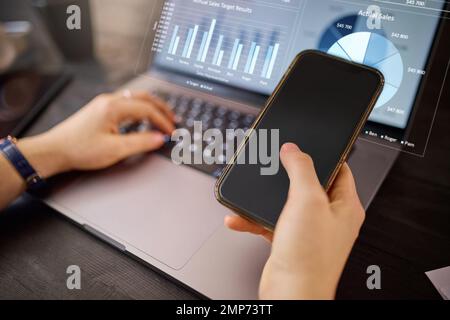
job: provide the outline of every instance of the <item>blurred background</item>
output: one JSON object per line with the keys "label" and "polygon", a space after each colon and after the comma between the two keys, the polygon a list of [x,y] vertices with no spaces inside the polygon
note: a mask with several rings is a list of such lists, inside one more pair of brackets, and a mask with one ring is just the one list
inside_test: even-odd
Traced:
{"label": "blurred background", "polygon": [[[2,97],[0,104],[0,136],[11,134],[18,136],[38,133],[45,130],[71,114],[100,92],[113,90],[137,74],[145,70],[148,62],[147,58],[148,41],[150,37],[146,37],[150,24],[153,20],[152,12],[156,1],[138,0],[78,0],[74,1],[62,0],[1,0],[0,5],[0,93]],[[77,4],[81,10],[81,30],[69,30],[66,25],[67,18],[71,15],[66,12],[68,5]],[[40,112],[47,109],[44,115]]]}

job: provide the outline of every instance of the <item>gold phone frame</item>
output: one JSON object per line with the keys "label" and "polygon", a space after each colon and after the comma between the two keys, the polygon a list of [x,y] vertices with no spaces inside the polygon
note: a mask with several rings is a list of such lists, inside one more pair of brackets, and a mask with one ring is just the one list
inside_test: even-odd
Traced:
{"label": "gold phone frame", "polygon": [[371,100],[366,110],[355,129],[349,142],[341,155],[338,163],[334,169],[324,188],[326,192],[328,192],[342,166],[346,161],[351,149],[355,142],[374,107],[384,87],[385,80],[383,74],[376,69],[368,66],[350,61],[321,52],[317,50],[304,50],[295,57],[263,108],[251,127],[232,158],[223,171],[216,183],[214,188],[215,196],[218,202],[230,209],[240,216],[252,222],[262,226],[271,232],[275,227],[265,221],[247,213],[242,209],[237,207],[223,198],[220,192],[221,186],[224,180],[235,163],[236,159],[248,142],[249,138],[256,129],[263,118],[288,77],[293,68],[298,62],[302,58],[309,54],[320,55],[338,61],[353,65],[370,71],[376,74],[380,79],[378,87]]}

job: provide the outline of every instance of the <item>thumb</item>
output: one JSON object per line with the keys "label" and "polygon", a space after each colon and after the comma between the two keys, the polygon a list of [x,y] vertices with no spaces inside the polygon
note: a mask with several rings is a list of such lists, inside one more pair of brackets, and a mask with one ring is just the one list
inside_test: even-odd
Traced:
{"label": "thumb", "polygon": [[297,145],[290,143],[285,143],[280,150],[280,155],[281,161],[290,179],[290,188],[289,193],[297,197],[303,198],[307,197],[312,193],[325,193],[318,179],[313,162],[310,156],[300,150]]}
{"label": "thumb", "polygon": [[124,147],[122,149],[122,157],[126,158],[134,155],[142,153],[156,150],[160,148],[164,145],[166,139],[165,135],[160,132],[156,131],[149,131],[151,132],[130,133],[119,137],[123,142]]}
{"label": "thumb", "polygon": [[280,151],[280,157],[283,165],[286,170],[290,180],[288,198],[279,219],[277,228],[296,228],[298,219],[302,220],[302,212],[315,212],[319,210],[318,205],[327,203],[328,199],[326,194],[319,181],[315,171],[313,162],[310,156],[302,152],[295,144],[288,143],[283,145]]}
{"label": "thumb", "polygon": [[313,162],[310,156],[302,152],[294,143],[285,143],[280,150],[280,155],[281,161],[289,177],[290,181],[288,196],[286,203],[281,213],[275,229],[273,252],[284,252],[289,251],[289,243],[293,243],[293,239],[298,239],[302,227],[311,223],[311,218],[316,216],[316,213],[321,212],[323,207],[328,204],[328,198],[323,188],[320,183],[314,168]]}

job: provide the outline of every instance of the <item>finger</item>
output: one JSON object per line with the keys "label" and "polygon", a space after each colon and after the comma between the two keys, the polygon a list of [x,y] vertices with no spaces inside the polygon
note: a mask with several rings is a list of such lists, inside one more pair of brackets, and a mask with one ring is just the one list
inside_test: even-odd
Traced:
{"label": "finger", "polygon": [[169,106],[163,100],[156,96],[152,95],[145,91],[134,91],[132,92],[131,93],[131,97],[134,98],[143,100],[154,104],[161,112],[165,114],[168,118],[173,119],[175,118],[175,115]]}
{"label": "finger", "polygon": [[285,143],[280,150],[280,155],[281,161],[290,179],[290,192],[297,197],[303,198],[308,196],[312,193],[323,193],[323,189],[318,179],[312,159],[308,155],[304,153],[293,143]]}
{"label": "finger", "polygon": [[231,229],[237,231],[254,233],[255,234],[261,234],[263,230],[266,230],[264,228],[248,220],[236,215],[231,216],[231,215],[225,217],[225,225]]}
{"label": "finger", "polygon": [[125,135],[119,135],[115,137],[122,147],[119,148],[120,152],[121,158],[126,158],[134,155],[152,151],[156,150],[160,148],[164,145],[165,141],[165,135],[160,132],[156,131],[149,132],[132,133]]}
{"label": "finger", "polygon": [[236,215],[230,216],[230,215],[225,217],[224,223],[229,229],[240,232],[246,232],[262,236],[269,241],[272,241],[273,237],[273,233],[262,227],[248,220]]}
{"label": "finger", "polygon": [[298,148],[295,144],[287,143],[282,146],[280,153],[280,157],[284,167],[286,170],[290,180],[289,190],[287,200],[277,223],[277,228],[290,228],[294,227],[304,219],[303,214],[322,212],[327,212],[320,209],[328,205],[328,198],[317,177],[312,159]]}
{"label": "finger", "polygon": [[331,202],[333,202],[341,200],[346,202],[353,201],[358,199],[355,182],[352,174],[351,170],[346,162],[341,168],[334,182],[329,191],[329,197]]}
{"label": "finger", "polygon": [[121,121],[129,119],[137,120],[148,119],[153,124],[165,133],[170,134],[175,130],[173,120],[169,118],[151,103],[149,102],[137,99],[131,99],[121,98],[116,101],[116,106],[112,108],[112,112],[116,112],[117,120]]}
{"label": "finger", "polygon": [[355,182],[351,171],[348,165],[344,164],[341,169],[334,183],[329,191],[330,206],[331,206],[333,212],[340,213],[356,217],[358,222],[359,227],[360,227],[365,217],[365,211],[362,205],[357,192]]}

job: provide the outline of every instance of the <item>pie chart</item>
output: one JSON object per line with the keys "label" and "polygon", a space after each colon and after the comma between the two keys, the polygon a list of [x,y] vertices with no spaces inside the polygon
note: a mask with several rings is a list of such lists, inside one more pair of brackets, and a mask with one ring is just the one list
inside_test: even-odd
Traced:
{"label": "pie chart", "polygon": [[382,72],[385,78],[385,85],[376,105],[375,108],[381,107],[391,100],[395,95],[400,87],[403,79],[403,64],[402,57],[393,43],[382,35],[371,32],[356,32],[345,36],[338,40],[328,49],[328,53],[354,62],[364,64],[372,67]]}

